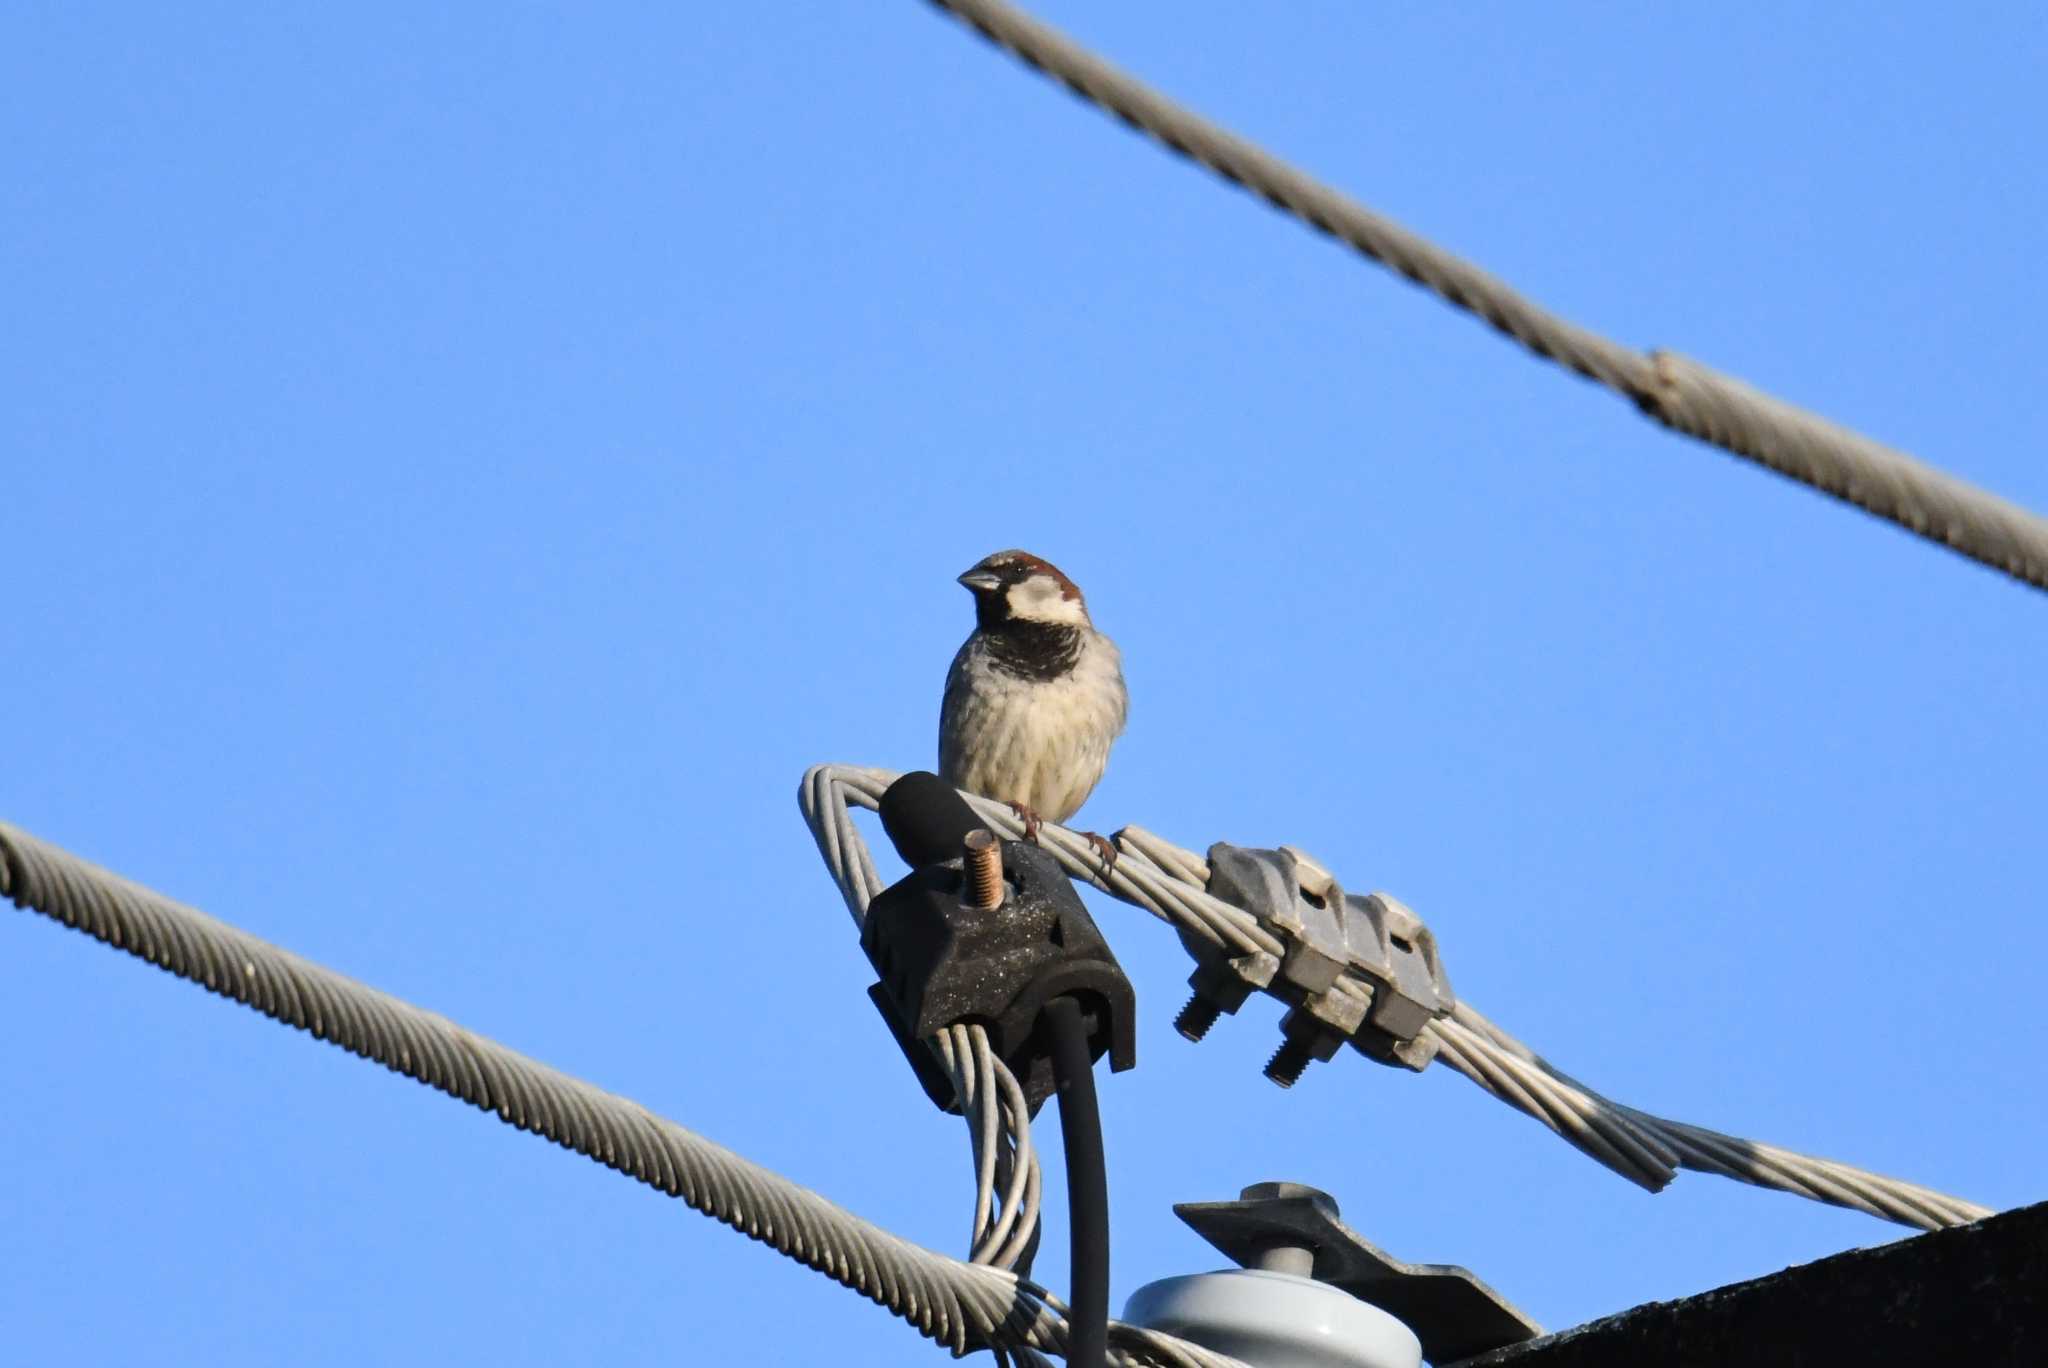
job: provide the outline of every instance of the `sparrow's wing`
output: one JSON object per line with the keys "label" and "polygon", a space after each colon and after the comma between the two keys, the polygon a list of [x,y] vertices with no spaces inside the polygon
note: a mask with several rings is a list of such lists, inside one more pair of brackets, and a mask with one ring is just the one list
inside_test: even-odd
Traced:
{"label": "sparrow's wing", "polygon": [[962,785],[965,766],[963,751],[965,714],[968,708],[970,688],[967,667],[973,644],[971,638],[957,652],[948,671],[942,701],[939,729],[939,775],[957,788]]}
{"label": "sparrow's wing", "polygon": [[1097,633],[1100,643],[1107,648],[1114,676],[1115,705],[1114,724],[1111,734],[1112,740],[1121,735],[1125,729],[1128,716],[1129,695],[1121,669],[1121,652],[1106,635]]}

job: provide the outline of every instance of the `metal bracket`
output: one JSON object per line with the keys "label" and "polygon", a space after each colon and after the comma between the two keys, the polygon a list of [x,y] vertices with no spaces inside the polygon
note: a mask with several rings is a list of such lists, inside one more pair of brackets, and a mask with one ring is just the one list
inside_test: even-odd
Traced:
{"label": "metal bracket", "polygon": [[1175,1204],[1174,1212],[1209,1243],[1239,1265],[1307,1276],[1334,1286],[1399,1318],[1416,1334],[1430,1363],[1445,1364],[1542,1335],[1541,1327],[1468,1270],[1458,1266],[1410,1263],[1395,1259],[1342,1223],[1335,1200],[1320,1190],[1294,1183],[1268,1182],[1245,1187],[1238,1201]]}
{"label": "metal bracket", "polygon": [[945,1026],[974,1021],[987,1027],[994,1050],[1017,1077],[1033,1115],[1056,1088],[1048,1044],[1037,1023],[1045,1005],[1059,995],[1078,997],[1089,1009],[1091,1057],[1108,1053],[1114,1072],[1135,1064],[1135,991],[1055,857],[1033,845],[1006,841],[1001,847],[1006,894],[993,909],[976,906],[960,858],[924,865],[873,897],[862,930],[862,944],[880,980],[869,992],[874,1003],[932,1101],[943,1110],[959,1109],[952,1084],[925,1042]]}
{"label": "metal bracket", "polygon": [[[1251,849],[1218,842],[1208,852],[1208,892],[1257,916],[1282,942],[1285,950],[1260,986],[1294,1007],[1283,1024],[1284,1042],[1267,1067],[1267,1076],[1283,1087],[1293,1085],[1312,1060],[1327,1060],[1345,1040],[1371,1059],[1420,1071],[1435,1057],[1435,1042],[1423,1033],[1431,1020],[1450,1011],[1455,1002],[1431,932],[1413,912],[1388,894],[1349,895],[1321,863],[1297,848]],[[1236,1011],[1248,990],[1244,974],[1220,973],[1220,962],[1205,962],[1191,981],[1197,994],[1176,1024],[1190,1039],[1198,1039],[1220,1011]],[[1346,978],[1354,991],[1336,991]]]}

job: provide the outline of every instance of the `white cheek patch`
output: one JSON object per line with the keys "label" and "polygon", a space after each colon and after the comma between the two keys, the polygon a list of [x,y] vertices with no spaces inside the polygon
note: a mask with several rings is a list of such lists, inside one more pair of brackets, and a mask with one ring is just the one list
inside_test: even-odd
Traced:
{"label": "white cheek patch", "polygon": [[1085,620],[1080,603],[1063,597],[1062,586],[1048,575],[1032,575],[1009,590],[1009,603],[1013,616],[1030,620],[1060,622],[1079,622]]}

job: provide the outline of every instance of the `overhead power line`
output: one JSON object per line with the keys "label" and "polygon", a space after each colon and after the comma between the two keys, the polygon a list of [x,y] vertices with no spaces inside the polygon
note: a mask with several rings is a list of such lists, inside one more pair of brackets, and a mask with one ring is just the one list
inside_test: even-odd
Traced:
{"label": "overhead power line", "polygon": [[[956,1354],[987,1345],[1032,1363],[1039,1352],[1065,1353],[1068,1321],[1050,1293],[1006,1269],[952,1259],[888,1233],[819,1195],[623,1098],[560,1072],[393,996],[358,983],[0,823],[0,896],[273,1018],[459,1099],[657,1189],[883,1306]],[[1158,1332],[1111,1323],[1109,1362],[1136,1368],[1245,1368],[1239,1361]]]}
{"label": "overhead power line", "polygon": [[1636,352],[1551,313],[1492,276],[1153,90],[1056,31],[1000,0],[930,0],[1027,64],[1061,82],[1075,94],[1298,219],[1477,316],[1530,350],[1630,399],[1649,417],[1672,429],[1769,468],[2041,589],[2048,589],[2048,520],[1902,453],[1670,351]]}
{"label": "overhead power line", "polygon": [[[1994,1213],[1987,1207],[1845,1164],[1669,1120],[1616,1103],[1564,1073],[1461,1000],[1453,1000],[1422,1030],[1437,1059],[1543,1124],[1589,1156],[1651,1192],[1663,1189],[1681,1168],[1715,1174],[1928,1230],[1967,1224]],[[1037,839],[1073,877],[1157,916],[1180,933],[1184,944],[1220,944],[1228,953],[1288,958],[1294,933],[1212,894],[1203,858],[1136,827],[1127,827],[1114,838],[1120,856],[1107,871],[1088,840],[1057,824],[1040,823]],[[873,809],[896,776],[892,771],[821,764],[805,773],[798,799],[818,847],[857,924],[883,886],[850,809]],[[1011,840],[1022,837],[1022,822],[1006,804],[963,794],[990,829]],[[1374,989],[1348,969],[1331,986],[1335,994],[1371,999]]]}

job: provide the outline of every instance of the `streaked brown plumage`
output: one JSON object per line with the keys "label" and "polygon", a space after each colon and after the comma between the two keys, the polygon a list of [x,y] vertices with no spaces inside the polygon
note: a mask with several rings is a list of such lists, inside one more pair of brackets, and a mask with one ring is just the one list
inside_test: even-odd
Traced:
{"label": "streaked brown plumage", "polygon": [[1126,725],[1127,697],[1116,644],[1094,628],[1079,588],[1055,566],[1027,552],[1012,550],[992,554],[958,578],[975,597],[977,626],[955,656],[944,687],[939,740],[939,774],[957,787],[1013,805],[1034,832],[1038,821],[1064,822],[1080,808],[1103,774],[1111,745]]}

